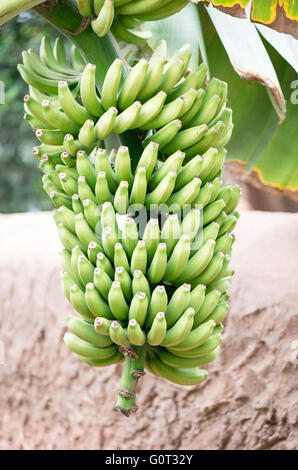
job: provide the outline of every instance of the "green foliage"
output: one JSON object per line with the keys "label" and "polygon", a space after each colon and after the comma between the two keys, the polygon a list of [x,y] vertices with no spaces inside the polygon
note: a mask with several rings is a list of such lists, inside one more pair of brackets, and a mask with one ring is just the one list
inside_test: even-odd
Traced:
{"label": "green foliage", "polygon": [[0,104],[0,212],[4,213],[34,210],[46,210],[52,208],[43,190],[37,160],[32,157],[32,131],[28,123],[23,120],[23,96],[27,93],[27,89],[15,66],[20,60],[21,51],[26,48],[37,48],[41,37],[44,33],[53,34],[54,30],[36,15],[32,14],[30,21],[20,22],[15,18],[0,29],[0,77],[5,86],[5,104]]}

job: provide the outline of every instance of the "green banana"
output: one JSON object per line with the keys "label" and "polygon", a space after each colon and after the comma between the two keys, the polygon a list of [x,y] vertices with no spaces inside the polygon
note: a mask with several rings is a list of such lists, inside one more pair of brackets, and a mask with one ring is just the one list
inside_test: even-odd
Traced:
{"label": "green banana", "polygon": [[149,345],[153,346],[157,346],[161,344],[164,339],[165,336],[167,331],[167,324],[165,318],[165,314],[162,312],[158,312],[155,317],[152,324],[150,329],[147,334],[147,341]]}

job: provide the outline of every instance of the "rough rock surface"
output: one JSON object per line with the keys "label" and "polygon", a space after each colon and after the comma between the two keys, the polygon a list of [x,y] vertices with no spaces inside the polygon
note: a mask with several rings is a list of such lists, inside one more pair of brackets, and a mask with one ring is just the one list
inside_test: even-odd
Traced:
{"label": "rough rock surface", "polygon": [[221,355],[209,368],[209,379],[199,387],[184,388],[159,380],[148,373],[142,380],[138,400],[140,408],[138,414],[128,419],[114,411],[114,391],[120,375],[121,366],[100,369],[92,368],[80,362],[67,350],[62,341],[65,328],[65,317],[71,310],[60,289],[58,252],[59,242],[52,217],[49,213],[0,216],[0,312],[0,338],[5,350],[4,364],[0,365],[0,449],[298,449],[298,405],[297,401],[298,353],[298,245],[298,214],[244,212],[240,219],[233,260],[236,273],[231,291],[231,310],[226,321]]}

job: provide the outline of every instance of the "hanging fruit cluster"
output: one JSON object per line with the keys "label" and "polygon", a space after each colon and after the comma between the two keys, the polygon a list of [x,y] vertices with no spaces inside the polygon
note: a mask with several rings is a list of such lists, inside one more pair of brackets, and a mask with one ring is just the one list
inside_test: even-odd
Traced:
{"label": "hanging fruit cluster", "polygon": [[[63,291],[80,317],[68,317],[67,322],[70,332],[65,335],[65,344],[86,363],[100,367],[125,361],[124,368],[118,392],[117,408],[126,415],[136,411],[135,397],[137,383],[145,368],[153,374],[178,384],[193,385],[200,383],[207,375],[207,371],[199,368],[217,358],[223,322],[228,310],[227,293],[233,272],[229,265],[234,237],[232,232],[239,216],[236,209],[240,196],[239,186],[224,185],[221,177],[226,152],[224,148],[232,133],[232,111],[226,107],[227,84],[214,78],[205,86],[207,67],[203,64],[193,71],[188,68],[191,53],[188,46],[182,47],[169,62],[165,60],[164,42],[154,53],[149,62],[142,59],[124,76],[124,63],[118,59],[108,68],[100,95],[96,86],[94,65],[84,63],[77,49],[73,48],[71,66],[67,62],[62,42],[58,38],[53,49],[49,39],[43,38],[39,56],[31,50],[23,53],[23,65],[18,66],[20,73],[29,86],[29,94],[25,96],[25,115],[41,144],[32,151],[40,161],[44,188],[57,208],[55,218],[63,248],[61,255]],[[122,145],[108,150],[111,136],[123,137],[127,131],[135,129],[142,145],[136,161],[131,158],[132,148]]]}
{"label": "hanging fruit cluster", "polygon": [[140,44],[151,37],[151,33],[144,31],[134,29],[140,26],[143,22],[161,20],[173,15],[177,13],[185,7],[191,0],[96,0],[77,0],[79,12],[82,16],[93,18],[91,24],[94,31],[99,37],[103,37],[111,30],[114,36],[119,40],[134,44]]}

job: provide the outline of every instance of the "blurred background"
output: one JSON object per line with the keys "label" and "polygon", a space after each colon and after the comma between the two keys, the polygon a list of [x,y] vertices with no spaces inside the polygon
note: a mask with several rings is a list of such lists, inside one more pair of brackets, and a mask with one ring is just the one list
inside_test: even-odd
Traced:
{"label": "blurred background", "polygon": [[23,98],[27,91],[28,87],[19,74],[16,67],[17,63],[21,62],[21,51],[29,48],[38,49],[41,38],[44,34],[57,37],[58,33],[36,14],[32,12],[25,12],[4,25],[0,31],[0,78],[5,86],[5,103],[0,105],[0,213],[22,212],[52,209],[52,205],[42,188],[41,173],[38,167],[38,161],[32,157],[32,147],[38,143],[28,123],[23,119],[24,110],[23,105]]}

